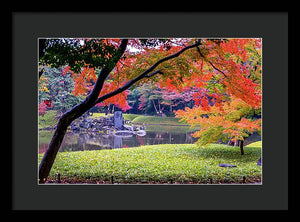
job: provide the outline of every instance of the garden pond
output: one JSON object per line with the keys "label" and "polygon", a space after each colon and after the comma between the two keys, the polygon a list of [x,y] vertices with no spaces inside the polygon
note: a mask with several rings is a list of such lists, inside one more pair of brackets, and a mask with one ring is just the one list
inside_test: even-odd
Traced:
{"label": "garden pond", "polygon": [[[126,148],[143,146],[144,145],[169,144],[190,144],[196,142],[197,139],[192,136],[193,131],[189,127],[179,126],[174,127],[168,126],[157,125],[155,126],[148,126],[146,130],[146,134],[142,136],[134,134],[130,136],[119,136],[111,134],[107,134],[96,132],[80,132],[76,133],[72,132],[67,132],[65,136],[60,149],[59,152],[70,151],[98,150],[105,149]],[[46,150],[54,132],[53,130],[39,130],[39,153],[44,153]],[[257,134],[253,134],[245,140],[245,145],[254,142],[261,140],[261,137]]]}

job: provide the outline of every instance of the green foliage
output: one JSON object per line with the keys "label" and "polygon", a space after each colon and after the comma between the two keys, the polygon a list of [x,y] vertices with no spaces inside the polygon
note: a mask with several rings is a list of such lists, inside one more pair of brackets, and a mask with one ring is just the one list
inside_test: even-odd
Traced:
{"label": "green foliage", "polygon": [[233,122],[239,121],[240,119],[244,117],[244,118],[251,117],[253,114],[254,116],[255,109],[249,106],[245,106],[242,104],[238,105],[237,105],[235,109],[227,112],[225,116],[225,118]]}
{"label": "green foliage", "polygon": [[[257,147],[245,146],[245,154],[241,157],[239,148],[235,147],[229,147],[225,145],[211,144],[209,148],[199,147],[193,144],[172,144],[167,145],[156,145],[125,149],[70,152],[62,152],[58,153],[57,158],[50,173],[50,178],[55,179],[58,172],[63,177],[72,180],[79,180],[109,181],[112,175],[115,182],[122,183],[141,183],[146,182],[163,183],[167,183],[171,180],[175,183],[187,183],[191,182],[196,183],[241,183],[244,176],[246,177],[248,182],[261,181],[261,167],[256,164],[261,155],[261,147]],[[217,166],[221,163],[226,163],[238,166],[234,168],[225,168]],[[39,155],[40,162],[43,155]]]}
{"label": "green foliage", "polygon": [[262,77],[261,72],[262,60],[261,53],[260,53],[255,49],[254,45],[251,44],[246,47],[247,50],[249,55],[248,62],[249,65],[253,65],[251,66],[254,68],[250,69],[250,79],[252,79],[255,83],[262,84]]}
{"label": "green foliage", "polygon": [[74,89],[74,85],[73,80],[70,73],[67,73],[64,77],[62,74],[62,68],[52,68],[45,66],[44,68],[43,79],[39,82],[40,86],[46,84],[48,90],[46,91],[41,90],[41,86],[39,89],[39,103],[45,100],[51,100],[53,104],[53,109],[64,112],[70,109],[74,106],[78,104],[82,99],[81,97],[77,97],[72,94],[72,92]]}
{"label": "green foliage", "polygon": [[39,60],[41,64],[48,64],[54,68],[58,68],[64,66],[69,65],[71,70],[77,73],[81,72],[81,68],[85,67],[85,64],[89,64],[89,67],[94,68],[101,68],[109,59],[106,55],[111,55],[115,53],[117,48],[114,46],[105,44],[105,42],[101,39],[94,39],[84,40],[84,44],[82,44],[80,39],[64,38],[57,39],[47,39],[46,42],[45,53]]}
{"label": "green foliage", "polygon": [[138,108],[140,110],[145,114],[156,114],[156,111],[154,107],[153,100],[156,95],[157,98],[157,94],[153,93],[155,89],[155,85],[154,85],[150,83],[146,83],[144,84],[139,86],[139,88],[134,89],[137,91],[136,93],[139,97],[136,96],[137,99],[138,97],[138,101],[137,101],[139,105]]}
{"label": "green foliage", "polygon": [[208,129],[205,131],[201,132],[201,135],[200,133],[199,138],[196,143],[199,146],[201,146],[209,144],[219,142],[217,141],[222,140],[224,143],[227,139],[228,140],[228,138],[226,138],[222,132],[224,129],[224,128],[220,126],[215,126],[217,127],[212,127]]}
{"label": "green foliage", "polygon": [[49,144],[54,133],[52,130],[40,130],[39,132],[39,136],[38,138],[39,144]]}
{"label": "green foliage", "polygon": [[52,127],[56,124],[58,120],[57,113],[55,110],[50,110],[46,112],[44,116],[39,116],[38,123],[38,128]]}
{"label": "green foliage", "polygon": [[139,108],[140,100],[139,102],[140,97],[139,88],[133,88],[135,89],[131,89],[130,92],[127,97],[127,101],[129,106],[132,107],[129,111],[131,112],[138,113],[139,111],[138,106]]}

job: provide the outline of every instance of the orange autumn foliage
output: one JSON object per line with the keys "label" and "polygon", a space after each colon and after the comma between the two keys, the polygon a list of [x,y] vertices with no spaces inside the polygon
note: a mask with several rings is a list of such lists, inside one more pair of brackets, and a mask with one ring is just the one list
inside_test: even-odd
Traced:
{"label": "orange autumn foliage", "polygon": [[[81,73],[75,73],[71,71],[70,70],[69,66],[68,66],[64,69],[63,70],[62,75],[64,75],[68,72],[71,72],[74,83],[74,89],[72,93],[74,96],[87,95],[93,88],[93,84],[96,82],[97,78],[96,74],[94,69],[87,66],[86,67],[82,69]],[[106,106],[110,104],[113,104],[124,111],[125,111],[131,108],[128,104],[127,101],[127,96],[129,92],[130,91],[125,91],[123,92],[103,101],[103,102],[96,105],[97,106]],[[109,81],[111,82],[105,82],[103,88],[100,93],[99,96],[100,97],[115,90],[115,89],[119,88],[119,82],[113,81]],[[116,76],[118,74],[112,74],[112,79],[114,75]]]}
{"label": "orange autumn foliage", "polygon": [[216,140],[224,138],[230,139],[231,141],[242,140],[250,134],[256,131],[261,131],[261,119],[255,120],[248,119],[243,117],[250,113],[253,109],[251,106],[240,99],[232,96],[231,101],[225,102],[221,110],[216,106],[211,106],[209,110],[206,109],[201,106],[197,106],[191,109],[187,108],[184,110],[179,110],[175,112],[176,117],[180,118],[193,126],[200,125],[200,130],[194,133],[193,136],[199,138],[201,144],[205,144],[209,142],[217,142],[211,140],[208,138],[200,138],[206,135],[207,137],[207,132],[210,132],[212,137]]}
{"label": "orange autumn foliage", "polygon": [[[97,106],[107,106],[111,104],[113,104],[124,111],[124,112],[131,108],[128,104],[127,101],[127,96],[129,93],[128,89],[127,91],[126,89],[125,91],[114,96],[110,98],[109,98],[102,102],[96,105]],[[99,95],[99,97],[100,97],[117,89],[118,87],[119,89],[118,85],[114,84],[114,82],[108,83],[110,82],[105,82],[102,90]]]}

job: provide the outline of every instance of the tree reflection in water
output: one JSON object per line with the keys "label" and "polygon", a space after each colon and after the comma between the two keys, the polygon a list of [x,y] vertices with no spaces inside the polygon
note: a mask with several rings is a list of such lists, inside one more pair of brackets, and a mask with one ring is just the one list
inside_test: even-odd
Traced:
{"label": "tree reflection in water", "polygon": [[[132,147],[137,147],[145,145],[166,144],[174,144],[193,143],[197,140],[191,136],[191,133],[183,133],[179,132],[177,133],[165,132],[151,131],[147,132],[145,136],[141,136],[135,135],[124,137],[118,136],[111,134],[104,134],[93,132],[76,133],[72,132],[67,133],[61,145],[60,152],[67,151],[72,151],[95,150],[108,149]],[[42,140],[44,141],[39,143],[39,153],[42,153],[46,151],[48,145],[45,141],[45,139]],[[51,138],[50,136],[48,142]]]}
{"label": "tree reflection in water", "polygon": [[[96,150],[107,149],[124,148],[137,147],[145,145],[168,144],[189,144],[194,143],[197,139],[192,137],[190,132],[168,132],[152,131],[148,131],[145,136],[141,136],[135,135],[125,137],[117,136],[110,134],[104,134],[93,132],[75,133],[71,132],[67,133],[63,140],[62,145],[59,151],[61,152],[66,151],[73,151]],[[53,132],[49,131],[47,132],[40,132],[39,145],[39,153],[44,153],[47,149]],[[262,139],[258,134],[254,134],[245,140],[245,145],[257,141]]]}

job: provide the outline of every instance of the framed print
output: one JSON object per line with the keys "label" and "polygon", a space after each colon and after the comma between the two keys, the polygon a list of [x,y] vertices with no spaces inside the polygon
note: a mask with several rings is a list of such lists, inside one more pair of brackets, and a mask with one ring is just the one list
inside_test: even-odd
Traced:
{"label": "framed print", "polygon": [[288,48],[288,13],[257,13],[152,12],[136,13],[132,12],[48,13],[24,13],[12,12],[13,49],[13,209],[18,210],[241,210],[286,210],[288,205]]}

